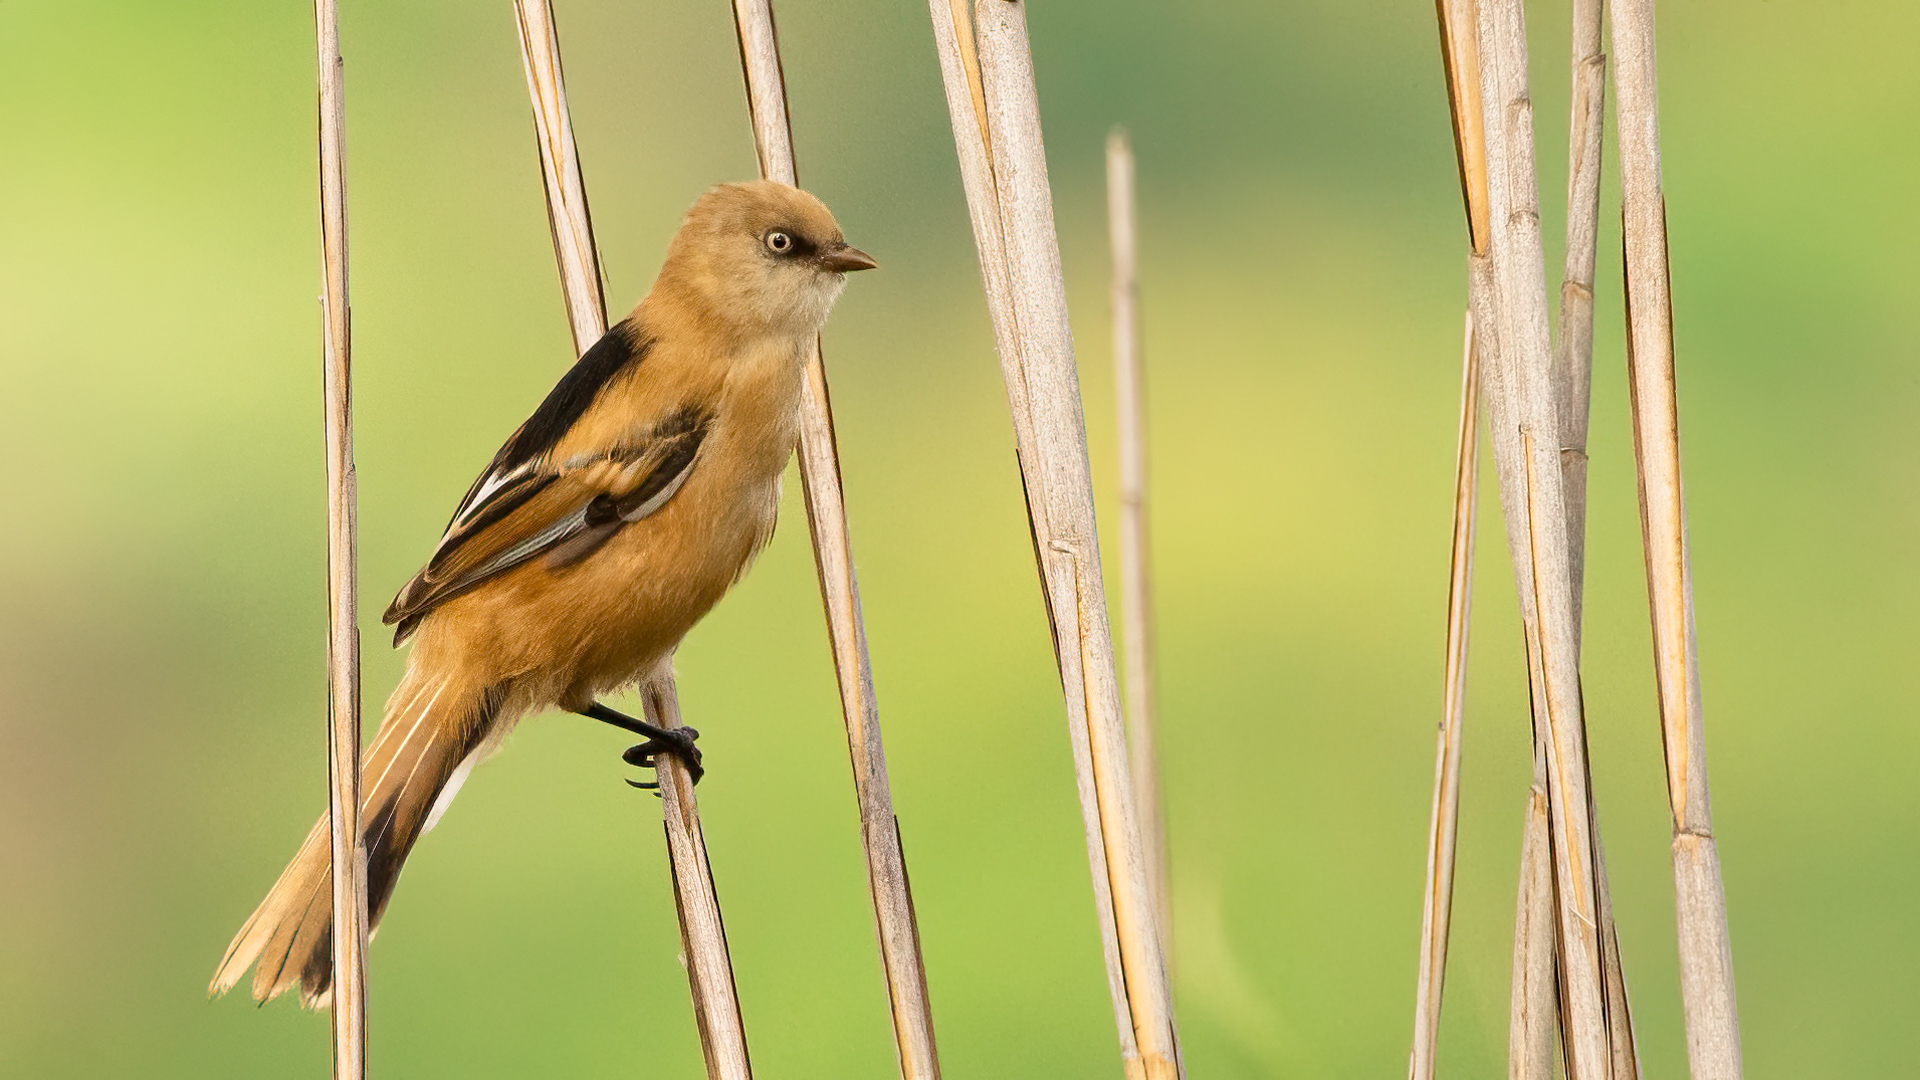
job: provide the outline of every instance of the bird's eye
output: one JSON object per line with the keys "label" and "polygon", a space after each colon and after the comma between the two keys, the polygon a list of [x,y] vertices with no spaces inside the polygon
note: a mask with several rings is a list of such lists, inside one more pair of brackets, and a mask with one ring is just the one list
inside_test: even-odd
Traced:
{"label": "bird's eye", "polygon": [[773,230],[766,234],[764,241],[767,248],[776,255],[784,255],[793,251],[795,246],[794,238],[786,232],[779,230]]}

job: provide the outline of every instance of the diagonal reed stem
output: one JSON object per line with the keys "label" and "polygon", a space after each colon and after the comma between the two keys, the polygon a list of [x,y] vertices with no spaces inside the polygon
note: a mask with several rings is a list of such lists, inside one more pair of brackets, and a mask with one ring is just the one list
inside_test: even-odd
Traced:
{"label": "diagonal reed stem", "polygon": [[325,327],[323,360],[328,500],[328,759],[330,802],[333,973],[331,1002],[334,1076],[339,1080],[365,1080],[365,960],[368,913],[365,846],[360,827],[361,715],[357,613],[357,483],[353,459],[344,128],[343,65],[339,50],[336,0],[315,0],[319,98],[319,162],[325,291],[322,302]]}
{"label": "diagonal reed stem", "polygon": [[557,33],[549,0],[514,0],[522,58],[531,100],[549,222],[569,325],[577,355],[584,354],[605,332],[607,323],[601,269],[568,108]]}
{"label": "diagonal reed stem", "polygon": [[1158,1080],[1182,1075],[1157,912],[1133,796],[1093,510],[1092,487],[1023,4],[1015,0],[981,0],[970,19],[962,0],[929,0],[945,90],[1013,420],[1029,515],[1062,680],[1099,920],[1125,1068],[1129,1076]]}
{"label": "diagonal reed stem", "polygon": [[1584,585],[1587,447],[1591,377],[1594,282],[1604,121],[1605,56],[1602,52],[1602,0],[1572,0],[1571,80],[1566,245],[1552,380],[1559,412],[1576,635],[1580,632]]}
{"label": "diagonal reed stem", "polygon": [[[1549,1080],[1552,1074],[1555,1033],[1560,1023],[1555,945],[1556,911],[1545,742],[1536,724],[1533,755],[1534,771],[1524,820],[1514,935],[1508,1066],[1510,1080]],[[1489,205],[1478,0],[1436,0],[1441,48],[1469,236],[1469,324],[1474,312],[1488,310],[1495,286],[1490,251],[1492,226]],[[1489,364],[1483,347],[1474,360],[1478,371]],[[1435,1047],[1428,1045],[1426,1067],[1431,1069]],[[1421,1067],[1417,1030],[1414,1067]],[[1437,1017],[1438,985],[1431,1005]]]}
{"label": "diagonal reed stem", "polygon": [[[719,906],[701,830],[693,785],[683,763],[673,755],[657,756],[664,825],[697,1027],[710,1080],[751,1080],[747,1044]],[[540,153],[549,219],[576,353],[583,353],[605,333],[606,321],[599,263],[565,96],[558,39],[549,0],[514,0]],[[681,726],[677,696],[670,670],[664,670],[643,685],[642,696],[648,720],[664,728]]]}
{"label": "diagonal reed stem", "polygon": [[1654,9],[1650,0],[1609,0],[1616,63],[1615,84],[1620,135],[1629,369],[1640,502],[1664,753],[1674,834],[1673,851],[1682,994],[1693,1080],[1736,1080],[1743,1073],[1724,894],[1710,811],[1680,456],[1666,214],[1661,184]]}
{"label": "diagonal reed stem", "polygon": [[[1537,757],[1544,765],[1549,849],[1552,859],[1563,1035],[1570,1075],[1576,1080],[1608,1076],[1614,1061],[1602,961],[1600,857],[1592,820],[1583,708],[1579,686],[1577,610],[1570,560],[1558,410],[1553,379],[1527,84],[1524,14],[1519,0],[1440,0],[1439,8],[1464,178],[1485,170],[1486,212],[1474,212],[1471,181],[1465,179],[1470,224],[1485,219],[1488,233],[1474,236],[1470,288],[1489,404],[1489,423],[1525,631]],[[1528,890],[1517,932],[1535,925],[1537,892]],[[1462,116],[1472,97],[1459,84],[1478,79],[1480,117]],[[1484,148],[1484,166],[1468,157],[1466,132],[1476,130]],[[1515,999],[1516,1021],[1540,1022],[1531,1001]],[[1537,988],[1537,982],[1516,972],[1516,991]],[[1520,941],[1516,959],[1539,961]],[[1525,851],[1538,853],[1537,834],[1530,833]]]}
{"label": "diagonal reed stem", "polygon": [[1470,621],[1471,583],[1478,481],[1477,426],[1479,391],[1472,311],[1464,319],[1461,402],[1457,444],[1452,537],[1447,612],[1443,713],[1439,731],[1422,916],[1421,949],[1416,995],[1415,1026],[1409,1073],[1410,1080],[1433,1080],[1449,936],[1457,830],[1466,653]]}
{"label": "diagonal reed stem", "polygon": [[1126,131],[1116,128],[1107,141],[1108,210],[1113,277],[1111,287],[1119,451],[1121,604],[1126,665],[1125,708],[1136,807],[1142,815],[1141,827],[1149,880],[1159,910],[1161,939],[1171,965],[1172,941],[1164,810],[1161,798],[1155,734],[1155,652],[1151,552],[1148,527],[1146,397],[1145,373],[1138,326],[1137,242],[1134,153]]}
{"label": "diagonal reed stem", "polygon": [[[1564,265],[1552,380],[1560,417],[1561,459],[1568,523],[1569,558],[1576,637],[1582,630],[1588,459],[1587,442],[1590,411],[1594,285],[1604,124],[1606,58],[1603,51],[1603,0],[1573,0],[1571,16],[1568,208]],[[1640,1070],[1605,860],[1596,858],[1603,997],[1610,1034],[1612,1080],[1637,1080]],[[1604,856],[1596,825],[1596,854]],[[1589,792],[1589,813],[1598,821]]]}
{"label": "diagonal reed stem", "polygon": [[[751,1080],[751,1065],[725,931],[700,822],[693,782],[683,763],[669,754],[655,757],[663,809],[663,825],[696,1024],[709,1080]],[[660,727],[674,729],[682,726],[674,681],[671,673],[664,671],[641,688],[646,719]]]}
{"label": "diagonal reed stem", "polygon": [[[940,1075],[926,975],[899,828],[893,804],[854,565],[828,386],[818,339],[806,366],[798,454],[804,495],[849,744],[869,886],[900,1069],[904,1080],[937,1080]],[[788,106],[773,14],[768,0],[734,0],[733,10],[761,176],[789,184],[797,183]]]}

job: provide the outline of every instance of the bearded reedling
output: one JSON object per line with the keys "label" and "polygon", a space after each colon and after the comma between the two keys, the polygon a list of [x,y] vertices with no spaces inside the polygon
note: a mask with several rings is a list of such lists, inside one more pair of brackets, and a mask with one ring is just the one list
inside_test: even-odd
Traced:
{"label": "bearded reedling", "polygon": [[[742,576],[774,529],[782,473],[795,445],[804,363],[849,272],[874,268],[875,260],[849,244],[820,200],[789,185],[761,181],[713,188],[691,208],[647,297],[574,364],[469,489],[428,563],[400,592],[382,617],[413,650],[363,764],[363,808],[370,918],[376,926],[412,844],[438,819],[474,766],[496,749],[520,717],[555,707],[644,735],[624,760],[646,768],[660,752],[680,756],[697,780],[702,771],[692,729],[664,730],[601,705],[598,697],[664,672],[682,638]],[[304,1003],[324,1005],[331,990],[330,848],[324,816],[227,950],[209,990],[224,994],[257,962],[252,993],[263,1002],[299,984]]]}

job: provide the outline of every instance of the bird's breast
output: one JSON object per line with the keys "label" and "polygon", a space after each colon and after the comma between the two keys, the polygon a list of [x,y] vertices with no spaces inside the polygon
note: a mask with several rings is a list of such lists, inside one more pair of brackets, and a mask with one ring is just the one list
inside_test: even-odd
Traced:
{"label": "bird's breast", "polygon": [[740,459],[738,467],[779,477],[797,440],[801,390],[810,340],[774,339],[746,348],[728,370],[719,403],[717,434]]}

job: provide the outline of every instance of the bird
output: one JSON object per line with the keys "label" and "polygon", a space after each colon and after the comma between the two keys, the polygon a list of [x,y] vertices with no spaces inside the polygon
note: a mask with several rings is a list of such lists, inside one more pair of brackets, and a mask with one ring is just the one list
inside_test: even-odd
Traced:
{"label": "bird", "polygon": [[[744,574],[774,532],[783,470],[797,443],[805,364],[849,273],[877,267],[875,259],[847,243],[833,215],[818,198],[793,186],[765,180],[711,187],[687,211],[648,294],[574,363],[469,488],[423,569],[407,582],[384,613],[397,647],[412,642],[404,670],[363,759],[362,806],[370,926],[376,929],[414,842],[438,820],[476,764],[494,752],[521,718],[552,709],[596,719],[648,737],[622,755],[631,765],[652,766],[660,753],[678,755],[696,781],[704,770],[691,728],[666,730],[610,709],[599,698],[664,675],[682,638]],[[319,1009],[331,1001],[332,910],[329,823],[324,815],[224,953],[208,991],[224,995],[253,967],[252,997],[263,1002],[298,986],[302,1003]]]}

